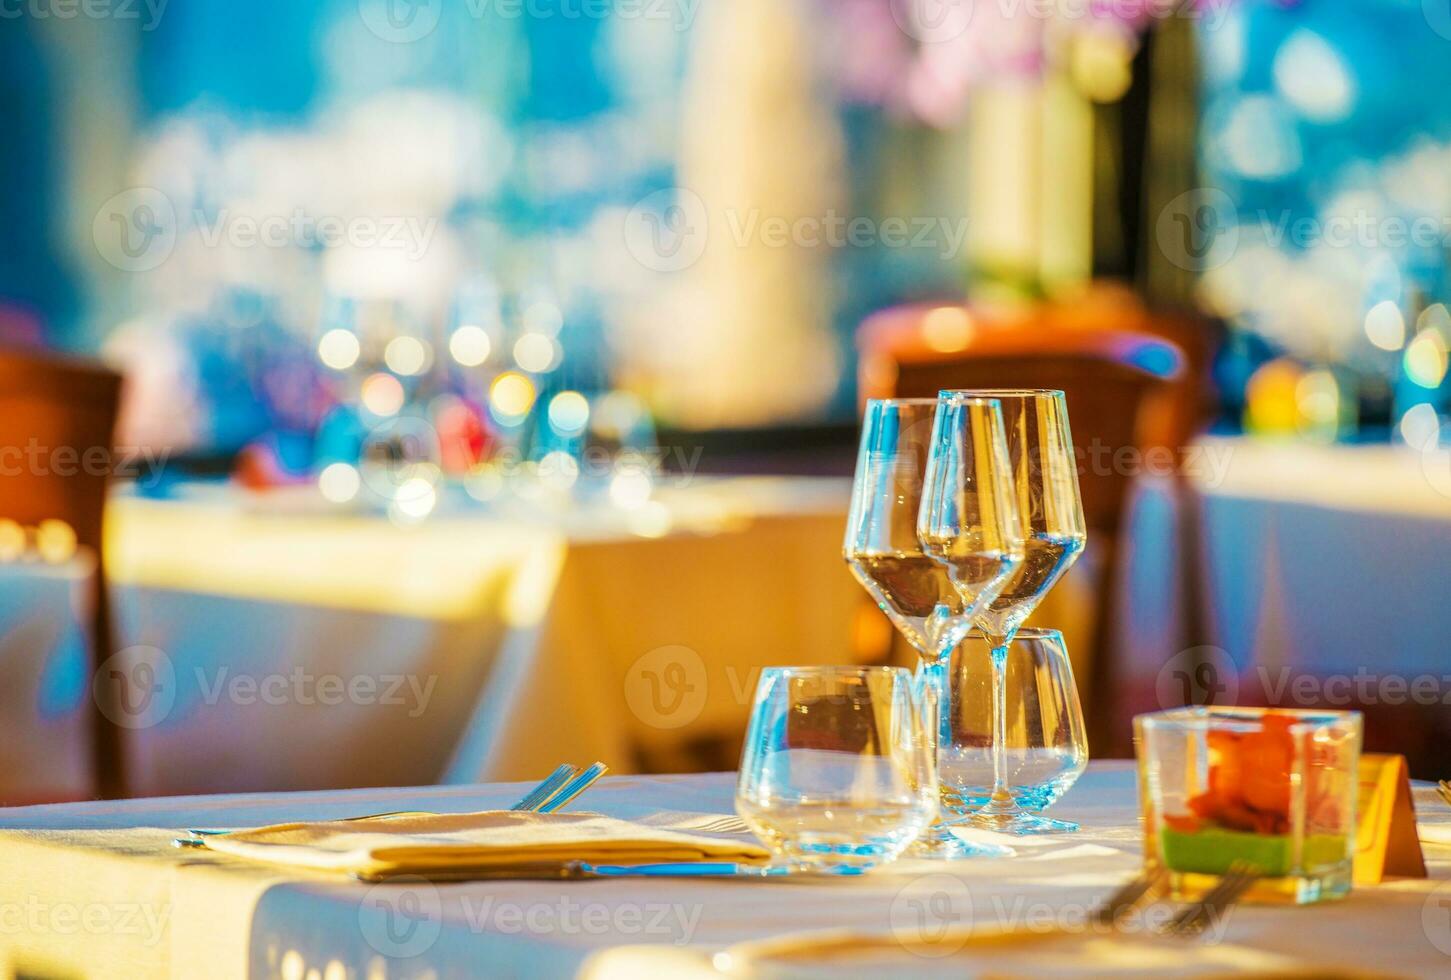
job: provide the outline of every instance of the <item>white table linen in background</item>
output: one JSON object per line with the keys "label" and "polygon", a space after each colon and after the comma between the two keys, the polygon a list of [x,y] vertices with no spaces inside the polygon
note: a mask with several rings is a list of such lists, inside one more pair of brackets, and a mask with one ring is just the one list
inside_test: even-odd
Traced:
{"label": "white table linen in background", "polygon": [[[401,809],[461,811],[506,806],[528,787],[500,785],[141,800],[0,810],[0,909],[23,909],[43,927],[28,931],[0,927],[0,968],[96,978],[294,976],[505,977],[708,975],[711,954],[736,943],[801,931],[847,928],[877,935],[913,926],[911,900],[946,895],[946,905],[924,906],[946,924],[988,925],[1076,916],[1139,868],[1141,848],[1132,770],[1124,763],[1095,763],[1054,811],[1084,824],[1080,834],[1021,842],[1020,857],[1003,860],[904,863],[857,879],[794,881],[625,880],[368,886],[317,874],[305,875],[169,846],[180,827],[252,825]],[[1451,847],[1426,845],[1432,878],[1358,889],[1345,901],[1313,907],[1240,907],[1229,917],[1222,938],[1229,946],[1404,976],[1445,976],[1451,968],[1451,910]],[[684,813],[730,813],[734,776],[607,777],[575,805],[622,818],[679,821]],[[935,960],[907,954],[884,966],[892,975],[973,976],[971,954]],[[110,927],[78,936],[47,924],[55,909],[93,910],[94,922],[109,914]],[[1451,826],[1451,812],[1427,789],[1417,789],[1417,807],[1426,828]],[[1186,973],[1214,956],[1186,942],[1181,961]]]}
{"label": "white table linen in background", "polygon": [[[839,558],[848,480],[696,479],[682,487],[662,485],[651,508],[634,512],[592,503],[558,511],[444,512],[416,527],[398,527],[377,515],[337,513],[305,489],[258,495],[217,489],[161,501],[118,496],[108,512],[108,555],[121,647],[153,647],[164,654],[155,697],[141,727],[127,733],[134,795],[329,788],[541,777],[561,761],[605,760],[619,773],[644,765],[675,769],[695,739],[728,743],[742,732],[759,667],[779,664],[844,662],[852,653],[851,633],[863,594]],[[0,598],[0,675],[15,682],[0,698],[9,745],[1,750],[0,799],[29,800],[90,796],[84,735],[89,687],[77,617],[69,612],[74,584],[28,566],[14,574],[26,584]]]}
{"label": "white table linen in background", "polygon": [[[1321,446],[1238,439],[1204,439],[1191,478],[1195,494],[1199,585],[1207,616],[1202,637],[1186,635],[1179,575],[1180,507],[1166,482],[1140,480],[1128,527],[1129,546],[1117,637],[1123,660],[1119,694],[1129,712],[1159,709],[1157,686],[1179,689],[1159,672],[1179,653],[1199,642],[1221,648],[1233,665],[1237,694],[1253,701],[1267,683],[1273,694],[1286,678],[1369,675],[1402,677],[1433,676],[1441,697],[1451,691],[1447,646],[1451,625],[1447,565],[1451,549],[1451,460],[1392,446]],[[1292,706],[1288,687],[1278,703]]]}

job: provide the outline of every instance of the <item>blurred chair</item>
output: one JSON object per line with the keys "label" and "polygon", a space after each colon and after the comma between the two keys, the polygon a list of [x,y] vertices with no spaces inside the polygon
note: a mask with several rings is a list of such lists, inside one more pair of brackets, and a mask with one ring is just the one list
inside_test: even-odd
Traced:
{"label": "blurred chair", "polygon": [[1178,458],[1168,450],[1182,446],[1199,426],[1202,393],[1197,385],[1185,382],[1187,359],[1183,350],[1164,336],[1179,325],[1160,322],[1153,331],[1128,303],[1101,299],[1094,303],[973,309],[959,305],[915,305],[886,310],[869,318],[858,331],[860,397],[931,397],[944,388],[1058,388],[1066,392],[1079,467],[1093,578],[1092,619],[1080,685],[1092,702],[1087,713],[1095,751],[1123,749],[1110,696],[1113,688],[1112,617],[1119,578],[1120,539],[1129,490],[1148,449],[1162,446],[1164,467],[1173,468]]}
{"label": "blurred chair", "polygon": [[[39,352],[0,348],[0,452],[13,461],[20,452],[19,474],[0,477],[0,517],[33,529],[45,521],[62,521],[74,531],[76,548],[86,549],[95,556],[95,574],[91,577],[89,614],[90,678],[114,651],[111,614],[104,570],[102,520],[112,459],[113,436],[119,407],[121,376],[101,366]],[[87,698],[93,709],[92,749],[96,787],[103,796],[120,797],[125,788],[120,732],[96,698]],[[47,465],[25,465],[39,453],[46,453]],[[55,452],[63,449],[74,463],[60,464]],[[104,451],[104,465],[97,465],[98,450]],[[63,465],[66,475],[56,473]]]}

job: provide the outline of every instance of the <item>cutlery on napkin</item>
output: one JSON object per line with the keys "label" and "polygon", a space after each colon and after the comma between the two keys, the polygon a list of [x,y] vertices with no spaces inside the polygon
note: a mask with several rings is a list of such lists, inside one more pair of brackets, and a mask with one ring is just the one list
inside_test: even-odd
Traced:
{"label": "cutlery on napkin", "polygon": [[294,867],[351,874],[371,881],[409,875],[444,878],[507,877],[514,873],[530,877],[571,877],[569,870],[582,864],[615,866],[699,862],[764,864],[770,852],[755,842],[645,826],[594,813],[568,812],[485,811],[476,813],[419,815],[375,820],[283,824],[203,839],[206,849],[243,858]]}

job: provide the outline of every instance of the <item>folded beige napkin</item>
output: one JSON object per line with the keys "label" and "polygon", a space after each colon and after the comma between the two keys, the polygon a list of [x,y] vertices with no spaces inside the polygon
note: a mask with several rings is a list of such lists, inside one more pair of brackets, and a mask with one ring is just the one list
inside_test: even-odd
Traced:
{"label": "folded beige napkin", "polygon": [[274,864],[354,874],[368,879],[412,874],[461,876],[473,872],[499,874],[513,868],[563,867],[570,862],[633,864],[708,860],[750,862],[767,860],[769,852],[755,842],[649,827],[593,813],[537,813],[513,811],[485,811],[476,813],[423,815],[340,822],[290,823],[205,838],[208,849]]}

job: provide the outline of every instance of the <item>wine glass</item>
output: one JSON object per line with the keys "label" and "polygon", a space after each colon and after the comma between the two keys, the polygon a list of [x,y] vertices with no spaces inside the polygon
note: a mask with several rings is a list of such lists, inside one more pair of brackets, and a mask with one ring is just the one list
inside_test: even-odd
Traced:
{"label": "wine glass", "polygon": [[[951,581],[948,565],[927,553],[917,527],[924,503],[924,486],[932,454],[938,402],[932,399],[869,400],[866,407],[862,437],[843,552],[852,572],[920,656],[918,683],[934,691],[939,711],[932,728],[938,733],[953,717],[951,706],[940,699],[946,691],[945,662],[949,653],[972,629],[972,613],[1006,581],[1006,573],[969,597]],[[968,843],[953,835],[941,815],[913,848],[914,855],[941,858],[1004,856],[1010,852],[1004,847]],[[997,420],[983,430],[1006,451],[1000,416],[992,402],[981,399],[971,410],[975,418]],[[965,812],[958,787],[942,787],[942,808],[960,819]]]}
{"label": "wine glass", "polygon": [[1011,468],[1013,491],[1023,527],[1023,561],[1004,587],[973,614],[975,623],[990,643],[993,668],[993,742],[994,786],[989,802],[973,814],[972,822],[979,827],[1016,835],[1075,831],[1078,825],[1035,815],[1022,808],[1011,793],[1006,778],[1006,731],[1007,723],[1006,668],[1008,649],[1020,626],[1077,558],[1087,543],[1077,470],[1064,392],[1045,389],[944,391],[939,398],[948,405],[992,398],[1001,402]]}

